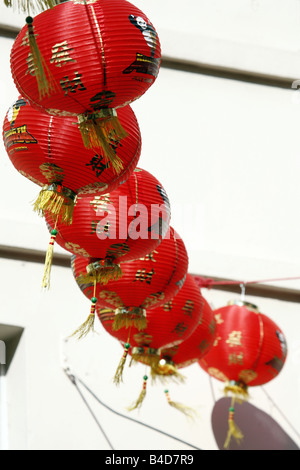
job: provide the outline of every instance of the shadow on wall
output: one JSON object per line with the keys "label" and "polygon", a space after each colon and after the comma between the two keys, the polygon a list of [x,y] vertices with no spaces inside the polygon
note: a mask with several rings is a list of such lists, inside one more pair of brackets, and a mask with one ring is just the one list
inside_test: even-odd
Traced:
{"label": "shadow on wall", "polygon": [[[300,450],[296,444],[271,416],[261,410],[246,402],[240,404],[235,402],[235,415],[234,420],[242,432],[245,438],[238,444],[233,437],[228,450]],[[216,402],[212,414],[212,427],[216,442],[220,450],[224,450],[224,443],[226,439],[228,428],[228,411],[231,404],[231,398],[223,398]]]}

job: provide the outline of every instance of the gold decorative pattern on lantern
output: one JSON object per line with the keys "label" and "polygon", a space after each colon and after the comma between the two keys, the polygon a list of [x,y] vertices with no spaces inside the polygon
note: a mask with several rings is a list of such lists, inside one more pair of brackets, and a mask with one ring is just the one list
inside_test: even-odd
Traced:
{"label": "gold decorative pattern on lantern", "polygon": [[147,309],[148,308],[150,308],[158,303],[164,299],[165,295],[163,292],[152,293],[149,297],[147,297],[143,303],[143,307]]}
{"label": "gold decorative pattern on lantern", "polygon": [[45,163],[39,166],[40,170],[43,175],[47,180],[50,183],[59,183],[63,181],[64,177],[64,173],[63,169],[56,165],[51,163]]}
{"label": "gold decorative pattern on lantern", "polygon": [[81,256],[89,258],[91,257],[90,255],[85,249],[80,247],[80,245],[72,243],[73,242],[66,242],[65,245],[65,249],[77,254]]}
{"label": "gold decorative pattern on lantern", "polygon": [[153,336],[148,334],[144,332],[140,332],[136,334],[135,334],[133,338],[135,339],[133,340],[139,345],[137,346],[150,345],[153,339]]}
{"label": "gold decorative pattern on lantern", "polygon": [[221,381],[225,382],[229,381],[225,374],[216,368],[211,367],[209,368],[208,369],[208,373],[213,377]]}
{"label": "gold decorative pattern on lantern", "polygon": [[242,332],[240,331],[231,331],[233,332],[229,333],[228,338],[226,341],[226,343],[230,346],[228,347],[242,346],[242,341],[241,343],[242,336]]}
{"label": "gold decorative pattern on lantern", "polygon": [[43,185],[44,184],[33,177],[29,175],[25,172],[23,170],[19,170],[19,172],[20,174],[28,179],[34,183],[42,187]]}
{"label": "gold decorative pattern on lantern", "polygon": [[243,365],[243,360],[244,356],[243,352],[239,352],[241,353],[233,353],[229,354],[228,359],[228,365],[235,364]]}
{"label": "gold decorative pattern on lantern", "polygon": [[90,183],[90,184],[80,188],[78,191],[78,194],[86,195],[87,194],[92,194],[96,193],[100,191],[104,191],[106,190],[108,186],[106,183],[100,182],[96,182],[94,183]]}
{"label": "gold decorative pattern on lantern", "polygon": [[239,373],[239,380],[246,384],[250,383],[252,381],[257,378],[257,374],[255,371],[251,370],[244,370]]}
{"label": "gold decorative pattern on lantern", "polygon": [[118,308],[120,307],[124,307],[124,304],[122,300],[118,295],[116,292],[108,291],[104,291],[104,290],[99,293],[99,297],[105,301],[109,303]]}

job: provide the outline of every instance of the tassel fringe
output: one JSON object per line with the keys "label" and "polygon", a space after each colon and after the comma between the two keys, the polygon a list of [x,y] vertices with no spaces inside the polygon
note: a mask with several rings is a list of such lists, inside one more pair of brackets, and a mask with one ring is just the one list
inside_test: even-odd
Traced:
{"label": "tassel fringe", "polygon": [[154,381],[159,380],[163,383],[165,383],[171,380],[172,381],[179,383],[184,383],[186,379],[183,375],[179,373],[177,368],[175,365],[171,364],[167,364],[161,365],[159,362],[156,367],[152,367],[151,370],[151,376],[153,380]]}
{"label": "tassel fringe", "polygon": [[106,162],[109,162],[116,174],[120,174],[124,167],[121,159],[117,155],[116,151],[113,144],[115,140],[117,143],[128,135],[121,125],[117,116],[112,114],[113,110],[106,110],[111,114],[107,114],[104,118],[100,119],[97,115],[91,116],[79,115],[78,121],[79,129],[81,133],[84,145],[87,148],[102,148]]}
{"label": "tassel fringe", "polygon": [[42,11],[48,9],[52,8],[58,3],[54,0],[4,0],[5,7],[12,8],[15,10],[18,10],[18,12],[26,13],[30,14],[30,12]]}
{"label": "tassel fringe", "polygon": [[177,402],[175,402],[170,399],[169,392],[168,390],[165,390],[165,394],[167,398],[168,404],[185,415],[186,416],[191,419],[194,419],[196,412],[195,410],[190,407],[187,406]]}
{"label": "tassel fringe", "polygon": [[32,57],[32,64],[36,79],[39,93],[39,99],[42,100],[45,96],[49,96],[57,89],[57,85],[49,69],[46,64],[45,60],[41,54],[37,44],[36,39],[34,32],[33,25],[33,18],[29,16],[26,20],[28,28],[29,43]]}
{"label": "tassel fringe", "polygon": [[102,266],[86,274],[80,274],[77,279],[78,284],[87,284],[96,282],[100,284],[107,285],[111,281],[116,281],[121,278],[123,274],[120,265],[114,264],[109,266]]}
{"label": "tassel fringe", "polygon": [[146,365],[151,367],[151,369],[157,369],[160,358],[159,354],[156,349],[146,348],[132,348],[130,366],[134,363],[142,363]]}
{"label": "tassel fringe", "polygon": [[247,386],[241,383],[235,382],[229,382],[225,385],[224,392],[226,396],[230,393],[234,395],[235,399],[240,402],[249,398],[248,390]]}
{"label": "tassel fringe", "polygon": [[50,288],[50,282],[52,263],[53,259],[54,247],[55,239],[57,234],[57,230],[53,229],[51,232],[51,237],[46,254],[44,272],[42,283],[42,288]]}
{"label": "tassel fringe", "polygon": [[34,203],[34,211],[40,216],[44,217],[46,213],[50,214],[53,218],[57,219],[57,215],[63,224],[72,224],[73,220],[73,216],[74,208],[75,201],[63,194],[47,189],[42,189],[39,194],[39,195]]}
{"label": "tassel fringe", "polygon": [[132,314],[128,315],[129,314],[116,314],[115,317],[114,322],[112,328],[116,331],[121,329],[122,328],[126,328],[126,329],[133,326],[140,331],[146,329],[147,325],[147,319],[144,317],[134,317],[134,319]]}
{"label": "tassel fringe", "polygon": [[123,382],[123,373],[130,346],[129,342],[124,345],[124,352],[116,371],[114,378],[114,382],[117,386],[118,385],[122,382]]}
{"label": "tassel fringe", "polygon": [[92,299],[91,311],[87,319],[70,337],[77,337],[78,340],[80,340],[87,336],[91,331],[95,332],[94,328],[95,316],[96,305],[97,299],[93,298]]}
{"label": "tassel fringe", "polygon": [[141,407],[143,403],[146,396],[147,384],[148,377],[145,374],[144,378],[143,387],[138,398],[137,398],[136,402],[131,405],[131,406],[127,408],[129,410],[127,411],[132,411]]}
{"label": "tassel fringe", "polygon": [[228,431],[225,443],[224,444],[224,448],[227,449],[229,448],[232,437],[234,437],[238,444],[242,441],[244,437],[243,434],[234,421],[234,416],[235,410],[232,406],[229,410],[228,425],[229,428]]}

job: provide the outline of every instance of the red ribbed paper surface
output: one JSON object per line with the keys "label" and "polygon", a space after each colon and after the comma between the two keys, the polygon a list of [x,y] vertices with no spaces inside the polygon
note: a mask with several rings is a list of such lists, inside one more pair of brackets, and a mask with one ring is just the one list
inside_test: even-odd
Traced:
{"label": "red ribbed paper surface", "polygon": [[37,15],[33,20],[34,33],[38,47],[54,83],[54,89],[49,96],[39,97],[36,76],[30,65],[30,49],[28,38],[27,25],[23,27],[11,50],[11,71],[15,84],[21,95],[30,100],[34,106],[41,106],[45,112],[56,115],[92,113],[102,108],[117,108],[133,101],[143,95],[155,81],[160,68],[161,50],[158,36],[150,21],[141,10],[125,0],[100,0],[84,2],[71,1],[58,5]]}
{"label": "red ribbed paper surface", "polygon": [[230,305],[218,309],[214,311],[215,316],[217,323],[217,334],[216,341],[213,347],[209,352],[199,363],[204,370],[217,379],[224,382],[231,381],[239,382],[240,381],[250,386],[262,385],[273,379],[278,375],[284,364],[286,359],[287,349],[285,338],[280,328],[269,318],[266,315],[250,310],[245,306],[234,305]]}
{"label": "red ribbed paper surface", "polygon": [[[79,196],[75,205],[72,225],[68,226],[58,222],[56,226],[58,233],[55,241],[70,253],[94,259],[101,259],[112,258],[118,263],[128,261],[145,256],[155,249],[168,231],[170,219],[170,207],[166,193],[159,181],[152,174],[137,167],[128,180],[114,191],[105,195],[97,194]],[[46,219],[48,227],[54,228],[56,222],[47,214]]]}
{"label": "red ribbed paper surface", "polygon": [[118,116],[121,123],[128,135],[115,144],[116,153],[123,165],[123,169],[118,175],[113,169],[111,163],[107,163],[100,149],[96,150],[86,148],[83,143],[76,118],[68,117],[64,118],[50,116],[35,109],[21,96],[6,113],[3,125],[3,138],[6,150],[11,161],[15,168],[23,175],[40,186],[48,185],[52,183],[60,183],[66,188],[80,194],[106,193],[112,191],[129,178],[137,164],[141,153],[141,135],[138,123],[134,113],[129,105],[118,110]]}
{"label": "red ribbed paper surface", "polygon": [[[190,274],[187,274],[185,282],[183,286],[176,295],[168,302],[158,308],[149,309],[147,313],[147,328],[141,331],[134,327],[131,327],[129,340],[131,347],[148,347],[156,349],[176,346],[188,338],[195,330],[200,320],[202,313],[202,307],[203,299],[199,289]],[[117,331],[113,329],[114,316],[114,312],[101,312],[101,308],[98,308],[98,316],[103,326],[108,333],[123,343],[127,342],[129,333],[128,329],[122,328]]]}
{"label": "red ribbed paper surface", "polygon": [[[122,263],[122,270],[123,274],[122,278],[117,281],[111,281],[106,285],[97,283],[96,289],[97,305],[100,307],[106,307],[114,309],[121,307],[127,308],[132,307],[153,308],[163,305],[171,299],[182,288],[188,269],[188,255],[183,241],[173,228],[170,228],[170,236],[167,236],[155,250],[149,256],[126,263]],[[76,279],[81,274],[86,272],[86,268],[88,261],[81,257],[77,256],[72,259],[72,265],[73,273]],[[93,296],[94,288],[93,284],[79,285],[83,292],[90,300]]]}

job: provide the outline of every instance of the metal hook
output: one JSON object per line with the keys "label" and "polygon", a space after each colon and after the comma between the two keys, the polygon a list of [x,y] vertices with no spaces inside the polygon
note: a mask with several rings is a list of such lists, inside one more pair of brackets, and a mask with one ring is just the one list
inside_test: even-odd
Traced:
{"label": "metal hook", "polygon": [[241,283],[240,285],[241,291],[241,301],[243,302],[245,301],[245,297],[246,285],[245,283]]}

